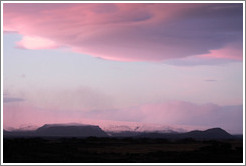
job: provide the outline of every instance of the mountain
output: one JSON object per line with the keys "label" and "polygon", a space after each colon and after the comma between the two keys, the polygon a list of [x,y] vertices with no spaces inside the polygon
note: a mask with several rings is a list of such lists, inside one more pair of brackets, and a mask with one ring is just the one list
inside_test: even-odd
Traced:
{"label": "mountain", "polygon": [[109,136],[98,126],[90,125],[81,125],[75,124],[77,125],[65,124],[46,124],[36,130],[30,131],[8,131],[4,130],[3,135],[6,137],[88,137],[92,136],[97,137],[105,137]]}
{"label": "mountain", "polygon": [[100,137],[104,137],[108,136],[99,126],[87,125],[49,125],[47,124],[39,128],[35,131],[36,135],[41,136],[48,136],[65,137],[87,137],[91,136]]}
{"label": "mountain", "polygon": [[188,137],[198,139],[229,139],[234,138],[233,136],[224,130],[220,128],[211,128],[213,129],[204,130],[206,131],[202,131],[196,130],[198,131],[193,131],[186,133],[185,132],[182,136],[184,137]]}
{"label": "mountain", "polygon": [[139,137],[156,138],[176,139],[180,139],[191,138],[199,140],[219,139],[231,139],[236,138],[224,130],[220,128],[213,128],[203,131],[196,130],[184,133],[148,133],[144,133],[139,135]]}

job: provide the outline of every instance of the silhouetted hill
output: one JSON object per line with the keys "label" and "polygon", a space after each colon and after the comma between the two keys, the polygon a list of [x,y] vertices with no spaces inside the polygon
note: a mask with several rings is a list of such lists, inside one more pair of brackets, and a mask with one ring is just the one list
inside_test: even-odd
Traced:
{"label": "silhouetted hill", "polygon": [[7,131],[5,130],[3,134],[6,137],[88,137],[92,136],[97,137],[105,137],[109,136],[98,126],[88,125],[65,125],[59,124],[55,125],[45,124],[45,125],[41,127],[36,130],[32,131]]}
{"label": "silhouetted hill", "polygon": [[224,130],[220,128],[211,128],[213,129],[209,129],[204,131],[198,131],[198,130],[185,133],[180,136],[184,137],[198,139],[230,139],[234,138],[233,136]]}
{"label": "silhouetted hill", "polygon": [[85,125],[77,125],[73,126],[67,125],[69,126],[63,125],[47,125],[47,124],[37,129],[35,133],[39,136],[49,136],[68,137],[88,137],[92,136],[99,137],[104,137],[108,136],[99,126]]}
{"label": "silhouetted hill", "polygon": [[179,139],[190,138],[202,140],[215,139],[230,139],[237,138],[228,133],[224,130],[220,128],[211,128],[213,129],[204,130],[206,131],[201,131],[197,130],[184,133],[143,133],[139,135],[137,136],[139,137],[154,138],[158,138],[175,139]]}

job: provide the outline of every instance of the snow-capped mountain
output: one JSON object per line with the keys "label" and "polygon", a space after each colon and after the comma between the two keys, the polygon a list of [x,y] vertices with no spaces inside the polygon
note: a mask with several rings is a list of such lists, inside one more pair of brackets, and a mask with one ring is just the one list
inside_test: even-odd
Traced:
{"label": "snow-capped mountain", "polygon": [[167,133],[181,133],[189,131],[189,130],[179,127],[175,127],[166,125],[152,124],[136,124],[134,125],[111,125],[103,126],[102,129],[107,132],[123,132],[127,131],[134,132],[150,132]]}

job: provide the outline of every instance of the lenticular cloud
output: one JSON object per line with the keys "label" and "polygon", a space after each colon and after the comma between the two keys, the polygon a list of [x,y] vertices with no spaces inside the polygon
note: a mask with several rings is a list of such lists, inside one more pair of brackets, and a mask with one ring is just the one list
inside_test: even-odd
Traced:
{"label": "lenticular cloud", "polygon": [[[144,4],[126,4],[122,3],[116,4],[107,3],[89,4],[85,3],[73,4],[44,4],[37,3],[33,4],[29,3],[22,4],[6,3],[3,7],[4,11],[3,20],[3,27],[4,31],[14,31],[24,36],[23,39],[16,44],[20,47],[27,49],[52,49],[60,47],[67,47],[72,51],[97,57],[110,60],[125,61],[160,61],[198,55],[207,55],[211,53],[212,57],[215,51],[223,49],[224,47],[229,48],[231,44],[241,48],[242,43],[243,25],[243,8],[242,4],[170,4],[163,3],[159,4],[152,4],[148,3]],[[216,57],[235,59],[241,59],[242,53],[230,55],[216,55]]]}

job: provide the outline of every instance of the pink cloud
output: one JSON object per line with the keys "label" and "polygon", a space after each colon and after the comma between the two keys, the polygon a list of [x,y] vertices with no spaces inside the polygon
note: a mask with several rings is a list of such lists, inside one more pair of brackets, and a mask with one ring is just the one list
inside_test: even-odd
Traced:
{"label": "pink cloud", "polygon": [[139,118],[140,121],[148,123],[150,122],[170,124],[204,126],[211,127],[215,127],[215,126],[223,128],[232,131],[238,131],[242,132],[243,122],[242,114],[243,109],[242,106],[222,106],[210,103],[206,104],[197,104],[188,102],[178,101],[173,101],[169,102],[161,103],[156,103],[143,105],[139,107],[129,109],[128,112],[135,112],[135,116]]}
{"label": "pink cloud", "polygon": [[[53,49],[59,47],[68,47],[73,51],[109,60],[124,61],[160,61],[170,59],[180,58],[202,54],[206,54],[210,51],[214,54],[229,43],[241,43],[242,29],[242,6],[239,4],[160,4],[156,3],[150,4],[126,4],[122,3],[114,4],[88,4],[84,3],[76,4],[22,4],[4,3],[3,25],[4,31],[16,31],[24,37],[17,45],[29,49]],[[237,56],[233,52],[220,58],[229,58]],[[242,55],[238,55],[239,60]]]}
{"label": "pink cloud", "polygon": [[231,45],[228,45],[222,48],[215,50],[211,50],[210,53],[202,55],[200,55],[201,58],[214,59],[227,59],[238,60],[242,61],[243,59],[243,48],[241,47],[237,47],[239,46],[234,44],[229,44]]}
{"label": "pink cloud", "polygon": [[187,130],[188,131],[198,129],[207,129],[205,126],[173,125],[170,126],[165,124],[166,125],[155,123],[134,122],[136,121],[128,122],[130,121],[109,120],[101,119],[96,117],[92,118],[86,118],[83,112],[74,111],[70,111],[66,112],[50,109],[42,109],[37,107],[32,104],[25,102],[27,103],[18,103],[4,104],[3,109],[4,107],[3,120],[4,118],[3,124],[3,128],[7,130],[21,129],[28,130],[34,130],[41,126],[45,124],[76,124],[76,123],[80,124],[99,125],[103,130],[108,131],[122,131],[129,130],[134,131],[137,127],[139,131],[148,131],[170,129],[177,129],[181,131]]}
{"label": "pink cloud", "polygon": [[16,43],[18,47],[28,49],[53,49],[59,47],[51,40],[39,37],[24,36],[22,40]]}
{"label": "pink cloud", "polygon": [[209,50],[209,52],[205,54],[195,56],[191,56],[183,58],[170,60],[166,61],[165,63],[173,65],[182,66],[186,66],[205,65],[216,65],[228,63],[233,62],[241,62],[243,59],[243,45],[239,43],[229,43],[223,47],[218,49]]}
{"label": "pink cloud", "polygon": [[101,110],[91,110],[85,111],[71,110],[61,110],[50,108],[41,108],[27,102],[17,102],[5,103],[3,106],[3,122],[4,128],[13,127],[17,127],[25,125],[32,125],[39,126],[48,123],[81,123],[99,125],[105,128],[110,125],[124,125],[129,124],[132,126],[136,126],[140,124],[158,124],[170,126],[189,126],[194,129],[197,125],[204,128],[219,127],[233,133],[242,133],[243,127],[243,109],[242,105],[226,106],[222,106],[214,104],[197,104],[181,101],[168,101],[170,102],[146,104],[125,109]]}
{"label": "pink cloud", "polygon": [[153,123],[169,125],[176,125],[197,126],[201,126],[209,128],[212,127],[220,127],[233,132],[242,132],[243,122],[242,113],[243,115],[243,110],[242,105],[228,106],[222,106],[215,104],[210,103],[206,104],[197,104],[188,102],[180,101],[169,101],[169,102],[145,104],[129,108],[121,109],[105,110],[89,111],[82,115],[87,118],[91,118],[107,120],[126,121],[130,122]]}

